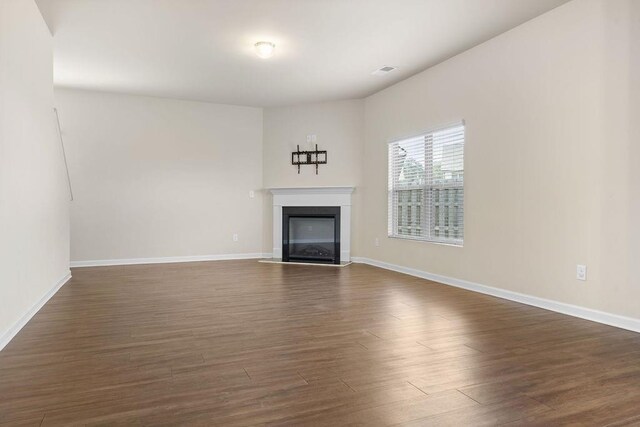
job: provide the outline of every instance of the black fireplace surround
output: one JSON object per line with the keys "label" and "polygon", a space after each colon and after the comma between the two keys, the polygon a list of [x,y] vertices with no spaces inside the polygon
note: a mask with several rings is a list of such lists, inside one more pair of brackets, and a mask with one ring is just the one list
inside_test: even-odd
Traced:
{"label": "black fireplace surround", "polygon": [[282,216],[283,220],[282,227],[282,262],[301,262],[335,264],[340,264],[340,207],[283,207]]}

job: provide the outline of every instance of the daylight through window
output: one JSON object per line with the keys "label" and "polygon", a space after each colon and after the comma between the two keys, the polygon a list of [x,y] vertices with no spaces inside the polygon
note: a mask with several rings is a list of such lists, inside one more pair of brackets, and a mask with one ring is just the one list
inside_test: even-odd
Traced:
{"label": "daylight through window", "polygon": [[389,199],[388,228],[389,236],[461,245],[463,241],[464,229],[464,123],[451,126],[417,136],[389,143],[388,195]]}

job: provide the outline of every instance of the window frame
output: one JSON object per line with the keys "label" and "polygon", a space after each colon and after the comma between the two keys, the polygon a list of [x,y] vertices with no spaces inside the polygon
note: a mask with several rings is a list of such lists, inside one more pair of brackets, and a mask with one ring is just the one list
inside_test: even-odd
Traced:
{"label": "window frame", "polygon": [[[466,201],[464,196],[466,192],[464,176],[465,164],[465,148],[467,140],[466,124],[464,120],[454,122],[439,126],[414,134],[392,139],[387,141],[387,177],[388,183],[387,208],[388,238],[423,242],[456,247],[464,247],[465,223],[465,209]],[[397,208],[394,204],[394,195],[399,189],[394,186],[394,179],[391,175],[393,166],[398,154],[391,156],[391,146],[402,141],[419,138],[425,138],[425,166],[426,178],[424,184],[416,184],[403,189],[422,190],[421,216],[420,221],[421,227],[428,231],[428,236],[398,234]],[[463,130],[462,173],[462,185],[452,184],[434,184],[432,180],[433,170],[433,141],[427,144],[427,137],[433,138],[434,133],[461,126]],[[458,239],[437,237],[433,236],[432,224],[434,204],[431,193],[436,189],[457,188],[462,189],[462,238]]]}

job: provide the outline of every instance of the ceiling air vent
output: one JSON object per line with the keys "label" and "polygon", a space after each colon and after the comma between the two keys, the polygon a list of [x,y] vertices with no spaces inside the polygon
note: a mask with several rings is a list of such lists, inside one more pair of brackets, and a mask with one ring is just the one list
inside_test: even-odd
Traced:
{"label": "ceiling air vent", "polygon": [[397,67],[389,66],[385,66],[381,68],[372,72],[371,74],[377,76],[383,76],[395,70],[396,70]]}

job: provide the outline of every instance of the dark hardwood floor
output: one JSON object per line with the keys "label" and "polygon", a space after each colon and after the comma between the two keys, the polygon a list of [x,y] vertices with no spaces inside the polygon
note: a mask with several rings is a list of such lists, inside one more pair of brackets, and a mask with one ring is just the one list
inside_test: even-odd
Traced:
{"label": "dark hardwood floor", "polygon": [[640,425],[640,334],[638,334],[364,265],[353,265],[343,268],[265,264],[252,260],[73,269],[73,278],[41,310],[0,354],[0,425],[100,425],[127,424],[160,425],[388,425],[424,426],[539,425]]}

